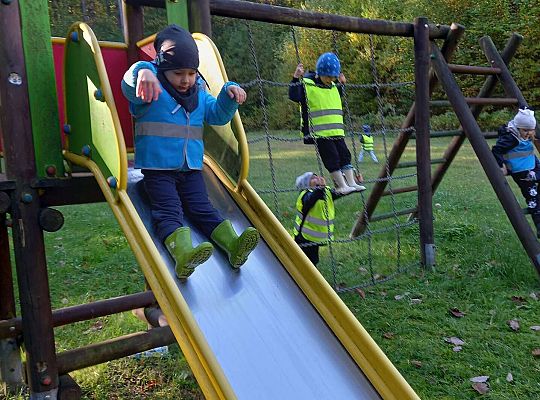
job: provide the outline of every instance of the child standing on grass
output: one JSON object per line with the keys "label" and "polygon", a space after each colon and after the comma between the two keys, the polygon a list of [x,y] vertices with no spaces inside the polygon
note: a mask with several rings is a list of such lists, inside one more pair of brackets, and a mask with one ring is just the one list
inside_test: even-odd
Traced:
{"label": "child standing on grass", "polygon": [[198,74],[199,58],[197,45],[189,32],[175,25],[170,25],[157,34],[155,41],[156,59],[152,62],[137,62],[125,73],[122,83],[123,93],[130,103],[130,111],[135,119],[135,168],[142,168],[144,186],[150,200],[152,220],[158,239],[163,242],[176,263],[175,268],[177,276],[185,280],[197,267],[211,256],[213,249],[212,243],[204,242],[193,248],[189,227],[184,227],[184,214],[190,217],[203,233],[227,253],[232,267],[238,269],[258,243],[259,235],[255,228],[249,227],[238,237],[229,220],[224,220],[209,201],[202,173],[203,161],[203,124],[224,125],[232,119],[239,105],[245,101],[247,93],[234,82],[226,82],[216,99],[205,91],[202,80]]}
{"label": "child standing on grass", "polygon": [[341,70],[340,60],[334,53],[324,53],[319,58],[316,64],[316,73],[309,72],[304,75],[304,66],[300,63],[296,68],[289,89],[289,99],[300,104],[301,108],[301,128],[305,143],[309,144],[315,141],[325,168],[329,171],[335,184],[336,193],[347,194],[353,191],[364,191],[365,187],[356,183],[353,168],[351,164],[351,155],[345,141],[342,104],[339,90],[334,81],[338,80],[342,84],[346,84],[346,79]]}
{"label": "child standing on grass", "polygon": [[333,239],[335,211],[333,201],[345,195],[336,191],[327,186],[324,177],[318,176],[312,172],[306,172],[296,178],[296,186],[300,193],[296,202],[296,210],[295,225],[293,231],[294,241],[299,244],[302,250],[315,266],[319,261],[319,247],[324,243]]}
{"label": "child standing on grass", "polygon": [[492,152],[504,175],[510,174],[520,189],[526,201],[528,210],[531,215],[537,230],[537,237],[540,238],[540,205],[538,199],[538,179],[540,176],[540,162],[534,153],[534,148],[533,143],[535,136],[536,120],[534,116],[534,111],[527,109],[520,109],[513,119],[499,129],[499,135],[496,144],[492,147]]}
{"label": "child standing on grass", "polygon": [[375,154],[374,149],[374,140],[371,133],[371,129],[369,125],[362,125],[363,132],[360,137],[360,141],[362,144],[362,148],[358,156],[358,161],[360,164],[363,160],[364,152],[368,152],[371,158],[375,163],[379,162]]}

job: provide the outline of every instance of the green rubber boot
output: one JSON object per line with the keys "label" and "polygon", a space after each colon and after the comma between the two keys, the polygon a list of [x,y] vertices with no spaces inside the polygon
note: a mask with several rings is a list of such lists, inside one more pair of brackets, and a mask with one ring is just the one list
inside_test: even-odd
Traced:
{"label": "green rubber boot", "polygon": [[256,248],[259,238],[259,233],[254,227],[248,227],[239,237],[235,232],[230,221],[229,220],[225,220],[215,228],[211,235],[211,239],[215,241],[216,244],[228,254],[229,262],[234,269],[240,268],[246,261],[249,255]]}
{"label": "green rubber boot", "polygon": [[187,279],[194,271],[196,267],[209,259],[213,251],[213,245],[208,242],[203,242],[194,248],[192,246],[190,229],[187,227],[180,227],[165,239],[165,244],[169,252],[175,260],[175,270],[179,279]]}

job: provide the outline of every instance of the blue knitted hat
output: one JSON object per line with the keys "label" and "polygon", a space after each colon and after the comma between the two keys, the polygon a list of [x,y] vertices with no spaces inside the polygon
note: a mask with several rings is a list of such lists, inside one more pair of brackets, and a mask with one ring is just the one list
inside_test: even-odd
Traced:
{"label": "blue knitted hat", "polygon": [[368,124],[364,124],[363,126],[362,124],[362,128],[364,132],[364,133],[368,135],[371,134],[371,128]]}
{"label": "blue knitted hat", "polygon": [[334,53],[328,52],[321,55],[318,60],[316,64],[316,72],[318,76],[325,76],[338,77],[341,72],[341,67],[340,62],[337,56]]}

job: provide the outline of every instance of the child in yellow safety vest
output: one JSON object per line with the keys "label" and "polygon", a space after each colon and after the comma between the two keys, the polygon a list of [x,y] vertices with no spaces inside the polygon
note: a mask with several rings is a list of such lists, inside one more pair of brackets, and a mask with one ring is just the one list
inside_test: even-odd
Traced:
{"label": "child in yellow safety vest", "polygon": [[362,148],[357,159],[360,164],[363,160],[365,152],[368,152],[371,158],[375,163],[379,162],[375,154],[374,149],[374,141],[373,137],[371,133],[371,129],[369,125],[362,125],[363,132],[360,137],[360,141],[362,144]]}
{"label": "child in yellow safety vest", "polygon": [[294,240],[315,266],[319,261],[319,247],[324,244],[333,239],[334,229],[334,219],[335,215],[334,200],[344,196],[326,185],[325,177],[315,175],[313,172],[306,172],[296,178],[296,188],[301,191],[296,202],[296,210],[295,225],[293,231]]}
{"label": "child in yellow safety vest", "polygon": [[289,99],[300,104],[301,114],[301,129],[305,144],[315,144],[325,167],[329,172],[334,182],[336,191],[341,194],[346,194],[356,191],[364,191],[365,187],[357,183],[351,162],[351,154],[346,144],[343,120],[343,114],[341,98],[341,88],[334,82],[338,80],[341,85],[346,84],[346,79],[341,70],[341,65],[337,56],[332,53],[324,53],[319,58],[316,65],[316,72],[307,72],[304,76],[304,66],[300,63],[296,68],[289,89]]}

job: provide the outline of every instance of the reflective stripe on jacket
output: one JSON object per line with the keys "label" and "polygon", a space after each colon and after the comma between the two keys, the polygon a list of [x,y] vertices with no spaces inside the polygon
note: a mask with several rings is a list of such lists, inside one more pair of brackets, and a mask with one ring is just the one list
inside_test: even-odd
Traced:
{"label": "reflective stripe on jacket", "polygon": [[[321,137],[344,136],[343,113],[341,99],[337,86],[333,83],[331,88],[326,88],[318,86],[312,79],[304,78],[303,80],[306,91],[306,96],[309,109],[309,114],[313,127],[313,135],[316,137]],[[309,120],[307,124],[309,127]]]}
{"label": "reflective stripe on jacket", "polygon": [[296,204],[297,212],[295,219],[295,225],[293,231],[294,237],[301,233],[306,240],[320,243],[333,239],[335,211],[331,192],[329,187],[324,188],[326,204],[324,199],[317,200],[312,208],[308,211],[306,217],[302,212],[303,204],[302,199],[305,194],[313,189],[303,190],[298,197]]}
{"label": "reflective stripe on jacket", "polygon": [[367,136],[369,135],[362,134],[363,145],[363,149],[367,151],[371,151],[374,150],[374,138],[371,136]]}
{"label": "reflective stripe on jacket", "polygon": [[535,161],[534,148],[531,140],[520,140],[518,145],[503,155],[504,162],[509,170],[513,173],[515,173],[529,170],[533,170],[535,167]]}

